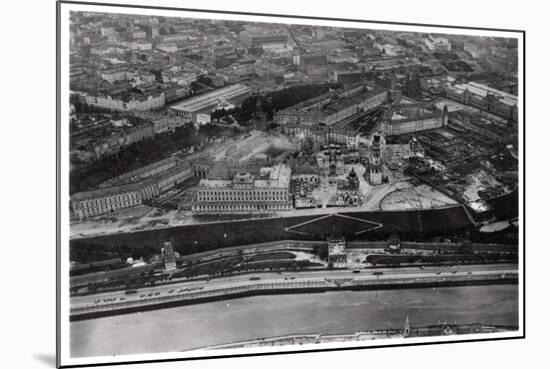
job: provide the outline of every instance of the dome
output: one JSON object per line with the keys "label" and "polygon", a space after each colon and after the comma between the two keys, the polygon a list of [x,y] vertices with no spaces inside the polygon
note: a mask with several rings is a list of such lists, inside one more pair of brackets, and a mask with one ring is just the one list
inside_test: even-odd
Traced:
{"label": "dome", "polygon": [[238,173],[234,175],[234,183],[251,183],[253,180],[251,174],[244,172],[238,172]]}

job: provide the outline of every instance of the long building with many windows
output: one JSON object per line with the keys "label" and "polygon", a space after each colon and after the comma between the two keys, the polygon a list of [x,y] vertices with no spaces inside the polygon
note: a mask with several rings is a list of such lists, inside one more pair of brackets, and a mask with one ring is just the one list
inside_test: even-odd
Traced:
{"label": "long building with many windows", "polygon": [[518,97],[514,95],[501,91],[492,88],[482,84],[474,82],[470,82],[467,84],[456,84],[446,88],[446,93],[447,97],[460,103],[478,108],[481,110],[509,119],[515,122],[518,122]]}
{"label": "long building with many windows", "polygon": [[398,104],[390,106],[386,111],[381,127],[386,136],[392,136],[417,132],[439,128],[447,126],[448,120],[448,111],[446,105],[441,111],[432,106],[428,103],[416,103],[412,104]]}
{"label": "long building with many windows", "polygon": [[332,126],[341,121],[351,116],[380,106],[388,102],[388,90],[377,85],[372,87],[364,84],[360,84],[344,89],[330,92],[277,112],[274,117],[274,122],[280,125],[295,124],[309,125],[311,126],[319,124],[327,126]]}
{"label": "long building with many windows", "polygon": [[251,91],[249,87],[239,84],[235,84],[209,92],[205,94],[193,97],[182,102],[171,106],[168,111],[172,115],[184,117],[196,123],[198,114],[210,114],[216,107],[222,103],[240,104],[244,99],[250,95]]}
{"label": "long building with many windows", "polygon": [[154,164],[119,177],[99,188],[94,190],[79,192],[71,196],[71,206],[74,217],[81,220],[92,217],[108,214],[120,210],[143,204],[146,200],[151,200],[180,184],[193,176],[193,172],[189,163],[182,161],[165,160],[158,164]]}
{"label": "long building with many windows", "polygon": [[291,175],[291,170],[287,165],[279,164],[270,168],[269,174],[257,178],[249,173],[236,173],[231,180],[221,179],[202,179],[194,198],[192,208],[193,213],[198,214],[243,213],[259,213],[266,212],[287,211],[292,209],[292,203],[289,192]]}
{"label": "long building with many windows", "polygon": [[150,180],[146,182],[141,182],[115,186],[77,193],[71,196],[71,205],[74,217],[81,220],[88,218],[111,213],[120,210],[140,205],[145,201],[153,198],[158,195],[158,191]]}
{"label": "long building with many windows", "polygon": [[249,47],[258,47],[267,44],[271,44],[276,43],[276,44],[288,42],[288,36],[286,33],[279,30],[268,31],[247,30],[240,32],[240,38],[243,44]]}
{"label": "long building with many windows", "polygon": [[129,93],[124,96],[109,96],[105,95],[80,93],[81,97],[87,105],[96,106],[101,108],[122,111],[133,111],[131,110],[146,111],[157,110],[163,108],[165,104],[165,96],[163,92],[155,94],[151,94],[144,96],[133,93]]}

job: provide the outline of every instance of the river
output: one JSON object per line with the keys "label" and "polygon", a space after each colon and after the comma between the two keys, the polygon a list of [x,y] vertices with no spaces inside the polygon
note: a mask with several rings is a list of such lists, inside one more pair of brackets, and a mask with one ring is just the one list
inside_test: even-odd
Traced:
{"label": "river", "polygon": [[518,285],[480,286],[356,292],[348,291],[313,294],[259,296],[222,301],[74,322],[70,323],[71,339],[71,356],[76,357],[168,352],[259,338],[301,333],[320,333],[325,334],[344,333],[392,327],[402,327],[407,315],[412,326],[428,325],[443,321],[462,323],[479,322],[498,325],[518,325]]}

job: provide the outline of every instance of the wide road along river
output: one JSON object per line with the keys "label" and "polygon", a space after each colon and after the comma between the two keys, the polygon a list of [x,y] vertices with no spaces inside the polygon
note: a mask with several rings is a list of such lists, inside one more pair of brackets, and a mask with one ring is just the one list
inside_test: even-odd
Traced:
{"label": "wide road along river", "polygon": [[259,296],[222,301],[80,321],[70,323],[71,337],[71,357],[115,355],[177,351],[259,338],[301,333],[320,333],[324,334],[351,333],[361,330],[380,329],[390,327],[402,327],[407,315],[412,326],[436,324],[438,320],[461,323],[479,322],[498,325],[518,325],[518,285],[479,286],[355,292],[349,291],[306,294]]}

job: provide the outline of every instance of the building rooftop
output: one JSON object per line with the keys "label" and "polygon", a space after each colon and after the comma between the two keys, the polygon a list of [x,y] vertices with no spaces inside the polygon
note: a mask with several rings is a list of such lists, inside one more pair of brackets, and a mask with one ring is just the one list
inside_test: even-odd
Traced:
{"label": "building rooftop", "polygon": [[289,187],[291,170],[287,165],[279,164],[272,167],[268,179],[257,179],[249,173],[240,172],[234,175],[232,179],[202,179],[199,183],[199,187],[208,188],[232,188],[241,184],[246,184],[251,185],[255,188],[278,188],[283,189]]}
{"label": "building rooftop", "polygon": [[[385,89],[380,86],[376,85],[373,87],[361,84],[358,84],[345,89],[328,92],[320,96],[310,99],[281,111],[281,113],[287,113],[298,112],[303,115],[303,114],[324,116],[332,114],[349,106],[377,95],[385,91]],[[363,91],[363,86],[366,90]]]}
{"label": "building rooftop", "polygon": [[139,191],[142,187],[143,183],[139,183],[135,182],[137,183],[132,183],[102,188],[97,189],[93,190],[80,192],[76,193],[71,196],[71,201],[81,201],[86,200],[113,195],[116,195],[129,192]]}
{"label": "building rooftop", "polygon": [[71,196],[71,201],[79,201],[91,199],[135,191],[139,191],[147,186],[157,182],[161,179],[172,175],[183,170],[189,169],[190,167],[189,163],[184,161],[179,165],[149,177],[135,179],[137,181],[117,183],[117,184],[88,191],[78,192]]}
{"label": "building rooftop", "polygon": [[219,101],[229,99],[251,92],[249,87],[239,84],[228,86],[205,94],[188,99],[180,103],[171,106],[171,109],[180,111],[193,112],[218,105]]}
{"label": "building rooftop", "polygon": [[465,90],[468,90],[472,93],[481,97],[484,97],[488,94],[492,94],[496,95],[500,98],[502,102],[508,105],[517,105],[518,101],[518,97],[503,91],[498,90],[482,84],[474,82],[470,82],[467,84],[457,84],[451,87],[454,90],[459,93],[464,93]]}
{"label": "building rooftop", "polygon": [[160,167],[164,165],[169,165],[173,163],[174,166],[180,165],[184,163],[182,160],[176,157],[170,157],[153,163],[122,174],[116,177],[110,179],[100,184],[100,187],[105,187],[117,184],[128,183],[126,182],[132,181],[137,178],[141,179],[147,177],[146,172],[150,171]]}
{"label": "building rooftop", "polygon": [[298,175],[301,174],[318,174],[319,170],[320,169],[316,166],[312,165],[309,163],[299,163],[301,164],[296,164],[293,169],[293,173]]}

